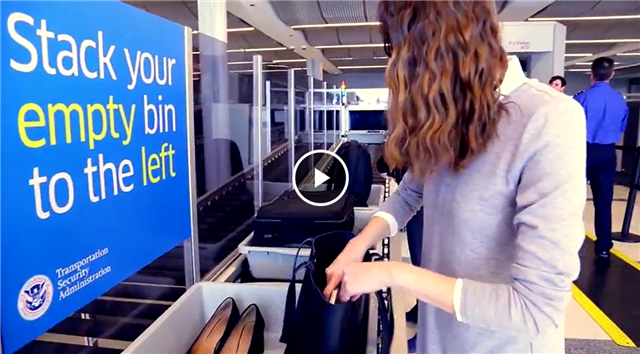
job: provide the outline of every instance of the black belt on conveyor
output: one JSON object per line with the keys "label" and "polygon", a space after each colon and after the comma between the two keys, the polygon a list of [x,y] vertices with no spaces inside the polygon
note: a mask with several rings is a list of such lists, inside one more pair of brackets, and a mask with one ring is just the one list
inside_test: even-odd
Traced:
{"label": "black belt on conveyor", "polygon": [[597,261],[594,251],[595,245],[593,240],[586,238],[581,254],[581,272],[575,284],[589,299],[637,345],[640,345],[640,269],[630,264],[631,260],[624,260],[612,253],[608,262]]}

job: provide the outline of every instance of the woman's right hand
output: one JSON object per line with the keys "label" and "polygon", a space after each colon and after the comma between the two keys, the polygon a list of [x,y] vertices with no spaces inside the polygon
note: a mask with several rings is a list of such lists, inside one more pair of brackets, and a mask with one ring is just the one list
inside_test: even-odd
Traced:
{"label": "woman's right hand", "polygon": [[329,299],[333,290],[338,289],[342,280],[344,273],[344,269],[351,264],[362,262],[365,254],[369,247],[364,239],[359,236],[351,240],[340,254],[326,270],[327,284],[323,292],[325,298]]}

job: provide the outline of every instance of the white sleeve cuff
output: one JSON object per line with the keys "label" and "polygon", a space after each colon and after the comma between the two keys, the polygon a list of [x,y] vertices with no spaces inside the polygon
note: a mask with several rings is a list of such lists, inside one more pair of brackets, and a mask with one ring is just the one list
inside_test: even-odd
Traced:
{"label": "white sleeve cuff", "polygon": [[388,223],[390,231],[390,236],[391,236],[395,235],[398,231],[399,229],[398,224],[394,216],[386,212],[382,211],[378,211],[372,216],[375,217],[379,217],[384,219]]}
{"label": "white sleeve cuff", "polygon": [[453,296],[453,301],[454,311],[457,321],[462,322],[462,319],[460,311],[462,298],[462,279],[458,278],[459,279],[456,279]]}

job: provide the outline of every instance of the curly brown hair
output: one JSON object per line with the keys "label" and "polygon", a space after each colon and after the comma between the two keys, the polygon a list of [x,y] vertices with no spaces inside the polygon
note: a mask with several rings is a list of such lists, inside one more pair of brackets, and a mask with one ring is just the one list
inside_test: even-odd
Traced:
{"label": "curly brown hair", "polygon": [[501,44],[501,29],[493,1],[391,1],[380,1],[378,8],[378,15],[386,51],[390,58],[385,76],[390,95],[387,117],[388,123],[388,138],[385,149],[385,159],[392,168],[409,167],[413,174],[421,178],[427,178],[437,169],[445,167],[458,171],[466,167],[473,159],[484,151],[497,132],[497,125],[504,111],[504,105],[500,102],[499,87],[504,78],[508,64],[506,53]]}

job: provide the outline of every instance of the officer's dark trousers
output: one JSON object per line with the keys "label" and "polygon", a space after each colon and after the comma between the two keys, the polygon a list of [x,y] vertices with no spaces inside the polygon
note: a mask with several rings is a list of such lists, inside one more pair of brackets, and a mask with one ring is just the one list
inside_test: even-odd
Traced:
{"label": "officer's dark trousers", "polygon": [[593,201],[595,212],[595,230],[597,239],[595,244],[596,252],[607,252],[613,247],[612,238],[612,206],[614,190],[614,182],[616,171],[616,152],[614,144],[587,144],[587,178],[590,182],[593,197]]}

